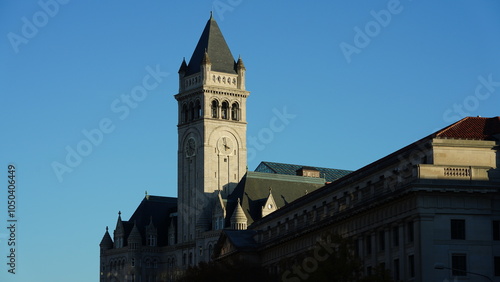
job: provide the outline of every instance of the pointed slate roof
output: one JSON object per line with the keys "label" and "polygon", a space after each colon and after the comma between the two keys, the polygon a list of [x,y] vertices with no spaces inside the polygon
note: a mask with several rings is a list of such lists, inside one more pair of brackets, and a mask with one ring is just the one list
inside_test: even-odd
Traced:
{"label": "pointed slate roof", "polygon": [[186,75],[191,75],[200,71],[200,65],[205,55],[205,50],[212,65],[211,68],[214,71],[236,74],[235,67],[236,63],[217,23],[211,16],[206,25],[188,64]]}
{"label": "pointed slate roof", "polygon": [[236,206],[231,218],[231,224],[236,223],[243,223],[247,224],[247,218],[241,206],[239,198],[238,198]]}
{"label": "pointed slate roof", "polygon": [[134,241],[135,242],[141,242],[142,240],[142,238],[136,223],[134,222],[133,228],[128,236],[127,241],[130,242]]}
{"label": "pointed slate roof", "polygon": [[298,165],[281,163],[262,161],[255,170],[257,172],[261,172],[278,174],[291,175],[297,175],[297,170],[304,168],[314,169],[320,171],[320,176],[324,178],[327,182],[331,182],[344,176],[352,172],[353,171],[346,170],[327,168]]}
{"label": "pointed slate roof", "polygon": [[113,242],[110,235],[108,231],[108,227],[106,227],[106,231],[99,245],[100,245],[101,248],[106,249],[111,249],[113,246]]}

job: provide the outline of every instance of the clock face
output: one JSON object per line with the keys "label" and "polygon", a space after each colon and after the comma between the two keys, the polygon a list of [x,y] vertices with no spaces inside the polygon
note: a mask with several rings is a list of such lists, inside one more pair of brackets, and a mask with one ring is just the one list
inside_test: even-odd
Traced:
{"label": "clock face", "polygon": [[190,137],[187,141],[185,145],[185,150],[187,158],[188,157],[194,156],[196,152],[196,145],[195,141],[193,137]]}
{"label": "clock face", "polygon": [[235,148],[234,149],[233,143],[231,139],[227,137],[223,137],[219,139],[218,144],[219,153],[227,155],[231,154]]}

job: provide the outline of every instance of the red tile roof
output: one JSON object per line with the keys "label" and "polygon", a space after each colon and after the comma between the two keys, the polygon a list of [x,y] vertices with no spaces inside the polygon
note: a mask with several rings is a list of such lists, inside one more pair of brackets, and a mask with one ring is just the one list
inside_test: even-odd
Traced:
{"label": "red tile roof", "polygon": [[[441,138],[464,139],[487,140],[493,140],[495,139],[494,135],[500,135],[500,116],[497,117],[488,118],[478,117],[467,117],[435,133],[435,137]],[[496,136],[497,140],[500,137]]]}

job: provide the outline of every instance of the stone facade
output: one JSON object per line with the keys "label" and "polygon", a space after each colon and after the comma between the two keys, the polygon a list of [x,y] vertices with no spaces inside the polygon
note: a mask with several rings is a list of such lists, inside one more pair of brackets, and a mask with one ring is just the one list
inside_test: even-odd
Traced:
{"label": "stone facade", "polygon": [[[250,225],[248,229],[254,231],[255,248],[260,259],[259,264],[276,274],[284,281],[302,281],[308,278],[329,253],[321,241],[330,234],[337,234],[354,241],[354,250],[362,262],[364,275],[371,275],[376,267],[387,269],[396,281],[451,281],[456,277],[473,281],[483,281],[481,276],[468,273],[473,272],[500,279],[500,197],[499,192],[500,184],[499,149],[500,117],[490,119],[480,118],[466,118],[451,126],[457,131],[448,137],[446,129],[441,130],[336,181],[306,195]],[[239,253],[237,248],[219,248],[229,242],[225,240],[218,242],[215,252],[219,261],[231,261]],[[489,132],[484,136],[468,141],[466,132],[471,130],[478,133]],[[311,255],[301,260],[294,259],[299,255],[307,253],[319,247],[318,255]],[[435,264],[462,269],[467,272],[435,269]],[[493,125],[490,130],[485,124]]]}

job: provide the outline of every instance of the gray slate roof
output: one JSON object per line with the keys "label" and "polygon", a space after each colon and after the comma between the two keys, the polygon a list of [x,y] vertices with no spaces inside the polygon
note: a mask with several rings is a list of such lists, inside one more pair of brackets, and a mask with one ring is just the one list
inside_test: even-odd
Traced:
{"label": "gray slate roof", "polygon": [[194,51],[189,62],[186,73],[186,76],[200,72],[200,65],[204,57],[205,51],[207,51],[209,59],[212,65],[211,68],[214,71],[236,74],[235,67],[236,63],[216,21],[211,16],[205,27]]}
{"label": "gray slate roof", "polygon": [[353,171],[346,170],[327,168],[306,166],[302,165],[287,164],[281,163],[270,162],[262,161],[255,170],[257,172],[261,172],[278,174],[291,175],[296,175],[297,170],[301,168],[312,168],[320,171],[320,176],[326,180],[326,182],[331,182],[336,180],[352,172]]}
{"label": "gray slate roof", "polygon": [[157,242],[158,246],[162,246],[167,245],[168,233],[168,228],[172,219],[169,214],[177,212],[177,198],[170,197],[154,196],[147,195],[142,201],[134,213],[128,221],[124,222],[126,229],[126,238],[130,235],[134,222],[137,226],[142,238],[143,244],[146,244],[146,239],[145,228],[149,225],[151,218],[158,233],[158,238]]}
{"label": "gray slate roof", "polygon": [[237,203],[238,198],[240,199],[242,208],[248,220],[248,225],[262,217],[262,208],[266,201],[269,195],[269,189],[271,188],[272,194],[278,208],[280,208],[293,201],[303,196],[307,193],[315,190],[325,185],[324,178],[318,178],[290,175],[285,175],[255,172],[249,171],[242,179],[228,197],[227,202],[227,211],[226,226],[229,226],[229,219],[232,215]]}

